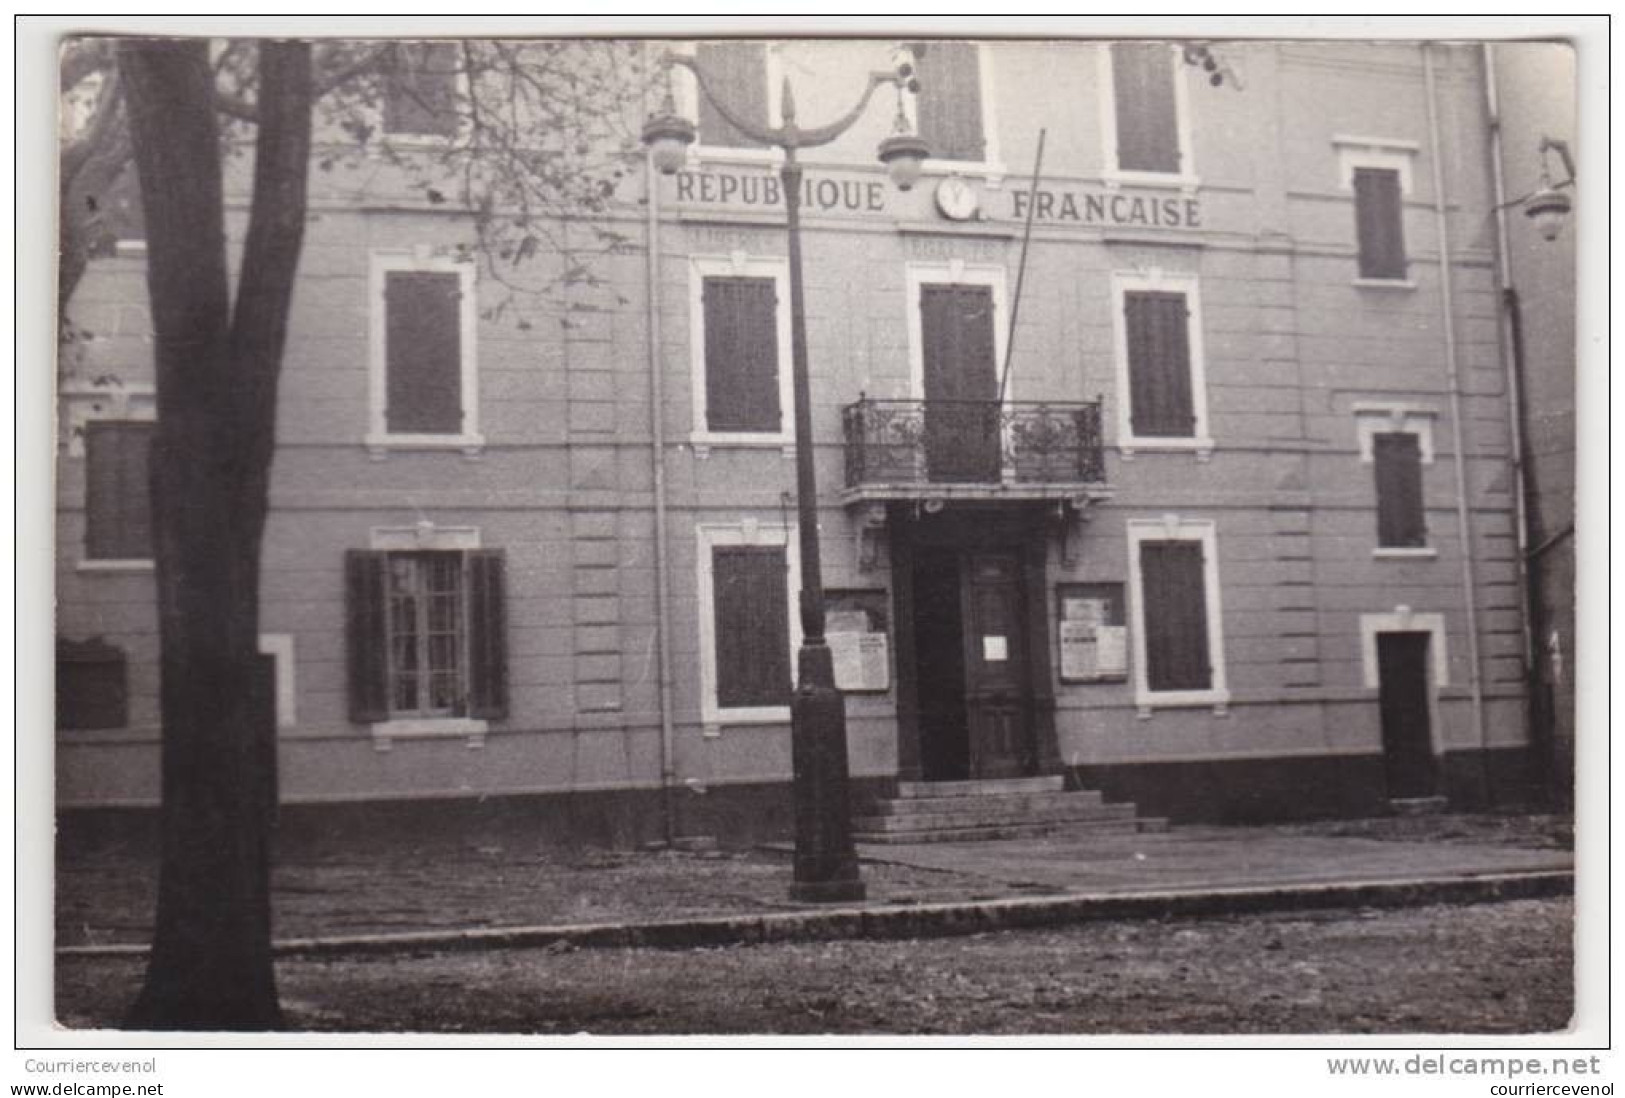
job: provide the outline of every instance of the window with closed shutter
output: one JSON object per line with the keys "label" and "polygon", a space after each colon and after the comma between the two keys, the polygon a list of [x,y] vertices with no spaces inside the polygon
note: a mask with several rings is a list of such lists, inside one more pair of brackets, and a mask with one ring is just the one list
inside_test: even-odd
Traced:
{"label": "window with closed shutter", "polygon": [[1352,174],[1359,256],[1359,272],[1361,278],[1404,280],[1408,273],[1403,232],[1402,182],[1398,170],[1383,168],[1355,168]]}
{"label": "window with closed shutter", "polygon": [[152,558],[149,463],[154,424],[146,421],[93,420],[85,424],[86,500],[85,556],[90,560],[148,560]]}
{"label": "window with closed shutter", "polygon": [[455,271],[390,271],[385,274],[386,344],[386,426],[393,434],[458,434],[463,430],[461,341],[462,279]]}
{"label": "window with closed shutter", "polygon": [[916,131],[927,144],[931,159],[983,162],[986,158],[979,48],[975,43],[934,41],[912,44],[920,87],[916,100]]}
{"label": "window with closed shutter", "polygon": [[1147,688],[1152,691],[1186,691],[1211,689],[1213,681],[1209,645],[1204,570],[1203,547],[1200,541],[1184,540],[1141,541],[1140,558]]}
{"label": "window with closed shutter", "polygon": [[1120,170],[1178,174],[1181,170],[1174,55],[1166,43],[1118,43],[1110,46],[1117,145],[1117,165]]}
{"label": "window with closed shutter", "polygon": [[87,730],[125,727],[128,723],[128,698],[125,651],[97,637],[81,642],[58,638],[56,646],[56,687],[55,710],[57,728],[65,730]]}
{"label": "window with closed shutter", "polygon": [[393,49],[385,76],[384,101],[384,128],[386,133],[407,136],[455,136],[458,126],[455,100],[460,48],[455,43],[397,43]]}
{"label": "window with closed shutter", "polygon": [[1372,447],[1376,486],[1378,518],[1378,546],[1388,548],[1420,548],[1426,546],[1425,510],[1423,505],[1421,457],[1418,437],[1414,434],[1391,432],[1372,435]]}
{"label": "window with closed shutter", "polygon": [[781,423],[776,280],[763,277],[706,277],[703,282],[706,414],[708,429],[715,432],[752,432],[777,433],[783,428]]}
{"label": "window with closed shutter", "polygon": [[500,551],[446,551],[402,552],[350,551],[346,560],[347,653],[351,719],[364,724],[396,718],[470,717],[492,719],[507,715],[507,689],[503,565]]}
{"label": "window with closed shutter", "polygon": [[716,705],[721,709],[788,705],[791,689],[786,548],[779,546],[720,546],[712,548],[712,588],[716,652]]}
{"label": "window with closed shutter", "polygon": [[1131,427],[1137,437],[1194,437],[1196,429],[1189,338],[1189,307],[1184,293],[1156,291],[1127,291],[1123,294]]}
{"label": "window with closed shutter", "polygon": [[[732,114],[752,124],[766,128],[768,124],[768,96],[765,43],[746,41],[701,42],[696,46],[695,61],[711,93],[725,103]],[[759,147],[760,143],[750,138],[724,118],[704,92],[698,94],[699,141],[702,145],[738,148]]]}

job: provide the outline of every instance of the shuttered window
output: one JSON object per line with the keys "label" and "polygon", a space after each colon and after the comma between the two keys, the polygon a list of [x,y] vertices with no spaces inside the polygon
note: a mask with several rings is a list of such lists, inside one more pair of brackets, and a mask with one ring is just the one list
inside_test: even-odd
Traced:
{"label": "shuttered window", "polygon": [[1124,314],[1132,434],[1138,437],[1194,437],[1196,431],[1189,335],[1189,307],[1184,293],[1157,291],[1125,291]]}
{"label": "shuttered window", "polygon": [[1212,686],[1202,542],[1190,540],[1141,541],[1140,558],[1147,685],[1150,691],[1210,690]]}
{"label": "shuttered window", "polygon": [[933,42],[913,44],[920,87],[917,97],[917,131],[927,144],[932,159],[983,162],[986,157],[979,49],[973,42]]}
{"label": "shuttered window", "polygon": [[386,344],[386,425],[390,434],[459,434],[463,429],[461,319],[462,279],[456,272],[390,271],[385,274]]}
{"label": "shuttered window", "polygon": [[1117,165],[1120,170],[1165,173],[1177,173],[1181,171],[1174,55],[1165,43],[1119,43],[1111,46],[1111,56],[1117,144]]}
{"label": "shuttered window", "polygon": [[384,127],[388,134],[454,137],[458,127],[455,101],[460,47],[452,43],[400,43],[395,46],[385,78]]}
{"label": "shuttered window", "polygon": [[706,277],[703,283],[706,415],[708,429],[717,432],[780,432],[781,423],[776,280],[763,277]]}
{"label": "shuttered window", "polygon": [[1371,279],[1404,279],[1408,273],[1403,232],[1401,178],[1395,169],[1355,168],[1353,174],[1360,277]]}
{"label": "shuttered window", "polygon": [[[752,124],[766,128],[768,124],[768,94],[766,71],[766,47],[763,43],[743,41],[701,42],[696,47],[695,60],[711,93],[722,100],[733,114]],[[703,145],[734,148],[759,147],[760,143],[749,138],[725,119],[704,93],[699,93],[699,142]]]}
{"label": "shuttered window", "polygon": [[351,719],[364,724],[396,718],[466,717],[496,719],[507,716],[507,690],[503,556],[499,551],[407,552],[351,551],[346,556],[347,656]]}
{"label": "shuttered window", "polygon": [[1378,546],[1394,548],[1418,548],[1426,546],[1426,529],[1422,490],[1422,474],[1419,441],[1415,433],[1377,433],[1372,436],[1378,515]]}
{"label": "shuttered window", "polygon": [[716,668],[716,704],[719,709],[788,705],[790,699],[791,683],[788,619],[787,551],[781,546],[720,546],[712,548],[712,583]]}
{"label": "shuttered window", "polygon": [[93,420],[85,424],[86,494],[85,556],[91,560],[147,560],[153,558],[149,478],[149,459],[154,423],[143,421]]}

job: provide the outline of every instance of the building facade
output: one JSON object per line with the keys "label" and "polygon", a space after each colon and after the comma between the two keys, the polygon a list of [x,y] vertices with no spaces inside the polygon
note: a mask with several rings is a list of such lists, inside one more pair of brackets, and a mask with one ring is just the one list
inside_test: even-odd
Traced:
{"label": "building facade", "polygon": [[[1391,802],[1442,797],[1468,807],[1520,796],[1528,746],[1511,420],[1499,315],[1483,51],[1466,45],[1234,43],[1207,55],[1165,42],[918,42],[919,93],[872,105],[845,139],[805,157],[806,309],[827,612],[859,796],[905,781],[1053,774],[1172,819],[1229,821],[1386,811]],[[496,278],[467,252],[461,214],[351,173],[317,174],[281,385],[262,594],[263,650],[274,660],[283,805],[525,803],[562,808],[570,826],[619,839],[706,828],[725,840],[773,832],[788,821],[790,675],[798,622],[787,251],[775,152],[750,146],[682,75],[674,90],[700,132],[686,168],[670,178],[635,171],[598,221],[630,241],[573,282],[544,323],[519,325],[487,308]],[[63,808],[153,805],[158,797],[157,639],[142,477],[152,405],[149,329],[139,248],[99,261],[72,303],[73,321],[97,335],[64,359],[59,467],[57,799]],[[837,117],[894,57],[894,42],[737,41],[696,46],[720,94],[767,121],[788,76],[804,124]],[[899,193],[872,155],[900,109],[934,149],[919,186]],[[402,140],[435,126],[405,109],[392,112]]]}

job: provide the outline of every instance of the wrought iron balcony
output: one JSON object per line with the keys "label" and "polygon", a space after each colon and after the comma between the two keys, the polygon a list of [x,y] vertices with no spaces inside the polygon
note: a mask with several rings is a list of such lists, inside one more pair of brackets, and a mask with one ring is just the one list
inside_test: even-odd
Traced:
{"label": "wrought iron balcony", "polygon": [[954,489],[995,488],[1026,498],[1073,494],[1105,485],[1100,402],[1014,402],[926,400],[880,400],[863,397],[843,409],[847,497],[911,497],[965,494]]}

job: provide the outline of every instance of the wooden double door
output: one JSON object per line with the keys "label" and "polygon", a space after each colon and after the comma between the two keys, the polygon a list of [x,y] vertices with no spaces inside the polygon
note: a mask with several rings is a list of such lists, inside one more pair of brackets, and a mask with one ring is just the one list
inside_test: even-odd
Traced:
{"label": "wooden double door", "polygon": [[[927,537],[906,549],[907,576],[899,576],[898,621],[908,632],[909,659],[900,647],[900,770],[904,776],[929,780],[956,780],[1022,776],[1051,772],[1056,764],[1043,594],[1043,546],[972,537],[963,545]],[[926,523],[916,533],[937,533]],[[958,524],[945,522],[941,529],[954,530]]]}

